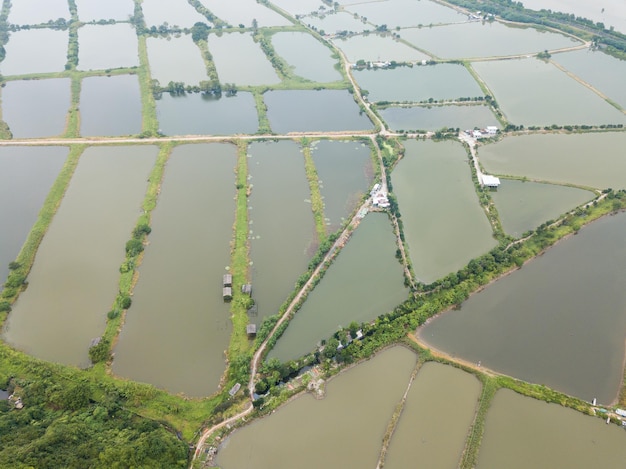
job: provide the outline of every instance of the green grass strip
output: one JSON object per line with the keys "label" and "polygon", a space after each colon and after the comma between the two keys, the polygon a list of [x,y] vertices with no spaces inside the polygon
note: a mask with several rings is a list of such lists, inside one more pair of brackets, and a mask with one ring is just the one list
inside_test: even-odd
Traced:
{"label": "green grass strip", "polygon": [[[236,212],[234,229],[234,241],[232,247],[230,272],[233,277],[233,299],[231,303],[231,316],[233,324],[233,328],[228,350],[228,357],[229,363],[238,362],[240,358],[245,356],[250,348],[250,344],[246,332],[248,321],[247,311],[253,304],[249,296],[241,292],[241,286],[248,283],[249,253],[248,232],[248,206],[247,201],[249,193],[249,187],[247,182],[248,172],[247,150],[248,146],[247,142],[240,141],[237,145],[238,155],[236,173]],[[241,379],[236,370],[229,368],[229,376],[234,380]]]}
{"label": "green grass strip", "polygon": [[[102,339],[109,344],[111,349],[113,348],[120,332],[123,322],[123,314],[125,298],[130,298],[137,279],[137,270],[143,257],[143,253],[139,253],[135,255],[127,255],[125,260],[120,268],[119,291],[108,317],[106,328]],[[161,147],[152,171],[149,177],[149,182],[142,206],[145,212],[139,216],[135,228],[146,225],[149,226],[151,221],[151,212],[156,207],[158,194],[162,181],[165,167],[174,146],[172,142],[166,142]],[[144,243],[146,235],[142,235],[139,239]]]}
{"label": "green grass strip", "polygon": [[476,466],[479,448],[481,444],[484,431],[485,420],[495,394],[499,387],[496,380],[485,375],[478,375],[482,382],[482,392],[473,422],[470,429],[463,454],[459,466],[462,469],[472,469]]}
{"label": "green grass strip", "polygon": [[207,72],[210,81],[217,83],[219,83],[219,76],[214,62],[213,57],[209,50],[207,40],[200,40],[196,42],[196,45],[200,50]]}
{"label": "green grass strip", "polygon": [[324,212],[324,205],[320,189],[318,174],[312,156],[309,138],[303,138],[301,142],[304,156],[306,176],[309,184],[311,197],[311,206],[314,216],[317,235],[320,243],[324,241],[327,235]]}
{"label": "green grass strip", "polygon": [[270,123],[267,114],[267,107],[264,101],[263,97],[263,93],[266,89],[258,88],[251,89],[252,90],[255,101],[259,124],[258,134],[268,134],[272,133]]}
{"label": "green grass strip", "polygon": [[138,72],[141,93],[142,113],[143,118],[142,125],[142,135],[147,136],[152,136],[157,135],[159,125],[157,117],[156,104],[152,91],[152,81],[149,66],[146,39],[145,35],[138,35],[138,45],[140,65]]}
{"label": "green grass strip", "polygon": [[64,136],[70,138],[80,137],[80,97],[82,85],[82,78],[80,74],[72,73],[71,76],[71,105],[67,116]]}

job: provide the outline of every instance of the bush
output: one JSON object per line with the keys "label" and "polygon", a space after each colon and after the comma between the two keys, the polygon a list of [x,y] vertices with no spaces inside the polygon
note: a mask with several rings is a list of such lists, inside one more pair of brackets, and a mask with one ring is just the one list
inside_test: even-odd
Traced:
{"label": "bush", "polygon": [[142,252],[144,249],[142,241],[138,239],[134,238],[133,238],[126,243],[126,247],[125,247],[127,255],[132,256],[130,257],[135,256]]}
{"label": "bush", "polygon": [[136,238],[141,238],[144,234],[147,235],[151,233],[151,227],[147,224],[141,223],[143,224],[138,225],[133,231],[133,237]]}
{"label": "bush", "polygon": [[10,312],[11,310],[11,304],[7,301],[3,301],[5,300],[1,301],[0,302],[0,313],[6,312]]}
{"label": "bush", "polygon": [[100,343],[94,346],[90,347],[89,352],[89,357],[93,364],[109,360],[110,354],[110,342],[107,340],[101,340]]}
{"label": "bush", "polygon": [[14,272],[9,275],[9,276],[5,284],[5,287],[12,288],[18,288],[22,285],[23,285],[26,279],[25,275]]}
{"label": "bush", "polygon": [[127,309],[131,307],[132,301],[131,297],[128,295],[122,295],[119,299],[119,305],[120,305],[122,309]]}

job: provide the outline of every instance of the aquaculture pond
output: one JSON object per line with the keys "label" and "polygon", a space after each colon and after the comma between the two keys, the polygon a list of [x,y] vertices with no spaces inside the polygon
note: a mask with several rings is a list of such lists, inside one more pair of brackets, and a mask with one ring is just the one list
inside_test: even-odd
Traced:
{"label": "aquaculture pond", "polygon": [[604,419],[586,415],[556,404],[550,404],[519,395],[508,389],[498,391],[487,415],[484,433],[476,467],[482,469],[505,467],[512,469],[562,467],[574,469],[587,469],[591,467],[621,468],[626,457],[626,432],[614,425],[606,425]]}
{"label": "aquaculture pond", "polygon": [[235,186],[236,146],[224,144],[199,144],[176,147],[168,161],[158,205],[152,216],[152,230],[139,273],[139,279],[134,290],[132,306],[126,314],[124,327],[115,350],[114,373],[138,381],[150,383],[174,393],[181,392],[188,396],[199,397],[213,394],[226,367],[224,352],[227,348],[232,328],[229,311],[229,304],[224,302],[222,295],[222,281],[230,263],[230,244],[235,213]]}
{"label": "aquaculture pond", "polygon": [[532,27],[514,26],[509,26],[496,22],[466,22],[468,23],[444,26],[403,29],[400,36],[410,43],[427,51],[437,57],[449,59],[474,58],[533,54],[546,50],[553,50],[581,45],[581,42],[559,33],[540,31]]}
{"label": "aquaculture pond", "polygon": [[227,96],[223,95],[219,98],[198,93],[175,96],[165,93],[156,102],[160,131],[166,135],[195,135],[208,134],[212,135],[253,134],[258,130],[258,118],[253,95],[247,92],[239,92],[234,96]]}
{"label": "aquaculture pond", "polygon": [[272,130],[278,134],[293,132],[316,131],[322,132],[367,130],[373,127],[372,123],[364,112],[362,112],[350,93],[346,90],[278,90],[276,91],[267,91],[263,96],[267,109],[267,114]]}
{"label": "aquaculture pond", "polygon": [[149,27],[165,24],[172,26],[177,26],[183,28],[188,28],[192,26],[197,22],[206,22],[207,20],[204,16],[197,12],[193,6],[185,0],[169,0],[165,2],[161,0],[142,0],[141,5],[146,25]]}
{"label": "aquaculture pond", "polygon": [[5,76],[57,72],[63,71],[67,61],[68,35],[67,31],[47,29],[32,29],[10,32],[8,43],[5,45],[6,57],[0,64],[0,72]]}
{"label": "aquaculture pond", "polygon": [[390,443],[385,461],[385,467],[392,469],[406,468],[407,461],[419,461],[422,466],[434,469],[458,467],[470,426],[474,418],[475,410],[481,390],[481,384],[474,376],[456,368],[432,362],[423,365],[411,387],[402,413]]}
{"label": "aquaculture pond", "polygon": [[333,58],[331,50],[317,40],[311,35],[307,33],[297,32],[280,32],[272,35],[272,44],[278,55],[284,58],[293,68],[294,74],[309,80],[317,82],[329,82],[342,80],[342,74],[336,69],[339,67],[337,59]]}
{"label": "aquaculture pond", "polygon": [[9,263],[15,260],[34,223],[46,197],[68,154],[68,147],[0,147],[0,199],[7,202],[0,205],[0,220],[4,221],[0,226],[0,291],[9,272],[8,267]]}
{"label": "aquaculture pond", "polygon": [[196,85],[201,81],[208,79],[205,65],[201,55],[200,49],[194,44],[190,36],[186,35],[178,37],[171,37],[166,39],[149,37],[146,40],[150,67],[151,77],[158,80],[162,86],[166,86],[170,81],[179,82],[183,82],[189,85]]}
{"label": "aquaculture pond", "polygon": [[8,18],[8,23],[19,25],[36,25],[46,23],[51,20],[55,21],[59,18],[70,20],[70,14],[67,0],[20,0],[11,2],[11,6]]}
{"label": "aquaculture pond", "polygon": [[343,141],[323,140],[312,143],[312,156],[316,169],[320,187],[320,191],[324,202],[324,212],[328,233],[336,231],[345,220],[356,208],[367,193],[373,181],[374,173],[370,147],[364,143],[353,141]]}
{"label": "aquaculture pond", "polygon": [[91,340],[103,334],[107,317],[118,291],[119,267],[125,256],[124,247],[140,213],[149,175],[158,150],[152,146],[115,147],[88,147],[81,157],[65,196],[40,245],[35,262],[28,277],[29,287],[20,296],[8,318],[2,338],[14,346],[38,358],[70,365],[85,366],[89,365],[88,352]]}
{"label": "aquaculture pond", "polygon": [[[293,468],[296,460],[299,469],[319,469],[321,460],[328,469],[375,467],[379,457],[381,442],[390,419],[407,386],[411,372],[417,361],[414,353],[402,347],[396,347],[382,352],[370,360],[339,375],[326,384],[326,397],[319,401],[308,395],[303,395],[267,417],[256,421],[233,434],[220,447],[216,462],[222,469],[263,468],[284,469]],[[306,457],[313,447],[316,457]]]}
{"label": "aquaculture pond", "polygon": [[441,64],[437,65],[406,67],[399,67],[389,70],[371,69],[355,70],[353,74],[360,87],[368,92],[368,100],[372,102],[382,101],[407,102],[418,102],[422,101],[482,97],[483,93],[477,83],[465,67],[455,64]]}
{"label": "aquaculture pond", "polygon": [[112,19],[118,21],[126,21],[134,12],[134,2],[131,0],[108,0],[105,2],[98,0],[74,0],[77,6],[78,16],[82,22],[86,22]]}
{"label": "aquaculture pond", "polygon": [[430,56],[390,37],[374,34],[355,36],[346,39],[334,39],[333,43],[345,53],[347,60],[351,63],[355,63],[359,60],[371,61],[375,62],[382,61],[393,61],[400,62],[429,60]]}
{"label": "aquaculture pond", "polygon": [[623,287],[623,272],[626,261],[626,246],[623,235],[626,229],[626,212],[600,220],[580,230],[578,234],[559,243],[544,254],[464,302],[460,312],[453,311],[440,316],[422,329],[419,334],[429,344],[448,353],[530,382],[539,383],[588,401],[596,399],[605,405],[616,398],[623,376],[624,344],[626,325],[626,291]]}
{"label": "aquaculture pond", "polygon": [[[517,125],[532,126],[568,125],[583,124],[587,125],[620,124],[626,123],[626,116],[595,93],[566,74],[553,65],[534,58],[516,60],[475,62],[471,65],[487,84],[493,93],[507,119]],[[524,83],[524,93],[520,93],[519,84]],[[515,76],[517,80],[510,80],[511,76]]]}
{"label": "aquaculture pond", "polygon": [[591,200],[595,195],[591,192],[571,187],[515,180],[502,179],[498,190],[490,194],[496,206],[504,231],[515,237],[521,237],[526,231],[535,229],[544,222],[556,218],[582,204]]}
{"label": "aquaculture pond", "polygon": [[302,22],[310,27],[316,28],[317,30],[326,34],[335,34],[339,32],[346,31],[359,33],[367,29],[373,29],[371,25],[350,13],[345,11],[340,11],[334,12],[332,10],[323,15],[310,15],[301,19]]}
{"label": "aquaculture pond", "polygon": [[499,174],[507,174],[535,179],[566,183],[571,183],[603,189],[610,187],[616,189],[626,188],[626,159],[622,153],[626,145],[626,133],[621,132],[613,133],[557,134],[539,134],[506,138],[497,143],[479,147],[479,159],[488,172]]}
{"label": "aquaculture pond", "polygon": [[279,77],[258,44],[253,41],[252,34],[231,33],[222,35],[211,34],[208,39],[208,46],[219,75],[220,83],[234,83],[238,85],[252,85],[275,84],[280,82]]}
{"label": "aquaculture pond", "polygon": [[306,14],[312,12],[316,12],[323,6],[324,8],[328,7],[320,0],[298,0],[296,3],[292,0],[276,0],[271,3],[284,10],[294,16],[297,14]]}
{"label": "aquaculture pond", "polygon": [[523,0],[524,8],[529,8],[534,10],[549,9],[556,12],[562,12],[574,14],[577,16],[593,20],[595,22],[602,22],[608,30],[612,25],[617,30],[626,34],[626,4],[621,0],[608,0],[598,3],[585,0]]}
{"label": "aquaculture pond", "polygon": [[[23,138],[56,136],[62,134],[65,128],[67,112],[70,106],[70,79],[66,78],[54,78],[56,79],[12,81],[7,82],[1,91],[2,101],[2,118],[8,125],[14,138]],[[43,101],[46,105],[42,106]]]}
{"label": "aquaculture pond", "polygon": [[463,267],[472,259],[485,253],[496,245],[489,222],[479,202],[472,179],[470,165],[466,151],[459,143],[447,141],[442,142],[409,140],[404,143],[407,152],[392,173],[392,182],[402,216],[405,236],[415,274],[420,281],[429,283]]}
{"label": "aquaculture pond", "polygon": [[140,134],[142,126],[141,101],[139,82],[136,75],[121,75],[110,77],[87,77],[82,80],[80,100],[80,133],[84,136],[112,136]]}
{"label": "aquaculture pond", "polygon": [[209,9],[214,15],[223,20],[236,27],[242,24],[246,27],[252,27],[254,22],[260,27],[275,26],[287,26],[292,24],[289,20],[271,9],[254,0],[230,0],[226,2],[222,0],[201,0],[201,3]]}
{"label": "aquaculture pond", "polygon": [[490,126],[499,126],[498,122],[490,108],[484,105],[437,105],[433,106],[392,106],[379,109],[379,114],[392,130],[417,130],[434,131],[446,128],[473,129],[474,127],[483,128]]}
{"label": "aquaculture pond", "polygon": [[451,8],[445,7],[433,1],[391,0],[377,2],[364,2],[345,5],[345,9],[351,13],[355,13],[362,17],[366,17],[369,22],[378,25],[387,25],[388,30],[392,30],[398,27],[408,27],[421,25],[428,26],[432,24],[447,23],[453,23],[467,20],[467,16],[459,13]]}
{"label": "aquaculture pond", "polygon": [[139,65],[138,52],[138,42],[136,33],[130,24],[121,23],[109,25],[85,25],[78,29],[79,51],[78,70],[103,70],[117,68],[135,67]]}
{"label": "aquaculture pond", "polygon": [[302,308],[298,311],[274,349],[269,356],[278,358],[283,362],[294,359],[313,351],[322,339],[327,339],[341,327],[346,327],[353,321],[359,323],[371,321],[380,315],[390,311],[407,297],[407,290],[404,284],[402,266],[394,256],[397,246],[393,229],[386,214],[371,213],[361,223],[319,284],[308,297]]}
{"label": "aquaculture pond", "polygon": [[299,146],[293,141],[281,141],[274,143],[252,143],[249,147],[248,169],[251,192],[249,199],[249,232],[253,297],[258,308],[258,323],[264,317],[278,313],[280,307],[293,290],[298,277],[306,271],[308,262],[317,249],[317,240],[310,202],[310,191],[304,168],[304,159]]}
{"label": "aquaculture pond", "polygon": [[612,100],[626,109],[626,88],[622,85],[620,77],[626,76],[626,61],[619,60],[603,52],[586,49],[559,54],[552,55],[552,60],[561,65],[606,95]]}

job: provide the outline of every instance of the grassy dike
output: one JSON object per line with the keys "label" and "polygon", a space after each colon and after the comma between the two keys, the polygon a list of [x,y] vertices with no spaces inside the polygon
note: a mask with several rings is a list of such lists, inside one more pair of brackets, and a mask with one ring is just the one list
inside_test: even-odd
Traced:
{"label": "grassy dike", "polygon": [[71,102],[69,111],[67,116],[64,137],[71,138],[80,137],[80,97],[82,85],[82,75],[75,73],[71,73]]}
{"label": "grassy dike", "polygon": [[200,40],[196,42],[196,44],[200,51],[207,71],[207,75],[210,81],[214,81],[219,83],[219,78],[217,70],[214,62],[213,57],[209,50],[207,40]]}
{"label": "grassy dike", "polygon": [[259,127],[257,133],[260,134],[269,134],[273,133],[271,129],[270,123],[267,114],[267,107],[265,103],[263,98],[263,94],[266,90],[266,88],[253,87],[250,91],[252,91],[255,102],[255,106],[257,111]]}
{"label": "grassy dike", "polygon": [[478,376],[482,383],[482,391],[473,421],[470,428],[459,467],[462,469],[472,469],[476,466],[478,455],[484,432],[485,419],[498,387],[496,380],[485,375]]}
{"label": "grassy dike", "polygon": [[309,184],[311,197],[311,206],[314,216],[315,224],[319,242],[323,242],[326,238],[327,234],[324,212],[324,205],[320,189],[318,175],[312,156],[309,138],[303,138],[301,142],[304,158],[306,176]]}
{"label": "grassy dike", "polygon": [[[119,288],[117,296],[108,317],[106,328],[101,341],[106,344],[109,354],[115,343],[123,326],[125,313],[130,305],[132,292],[138,278],[137,270],[143,257],[143,252],[127,252],[125,260],[120,268]],[[157,159],[148,180],[149,184],[142,205],[144,213],[139,216],[132,236],[144,243],[149,230],[145,228],[150,226],[152,210],[156,207],[159,190],[162,182],[165,166],[171,154],[174,145],[171,141],[161,145]],[[110,372],[111,361],[107,362],[106,367],[102,367],[101,371]],[[103,356],[108,359],[108,353]],[[100,366],[95,369],[100,370]]]}
{"label": "grassy dike", "polygon": [[138,46],[140,66],[137,70],[139,81],[141,94],[142,114],[142,135],[147,136],[157,135],[159,126],[156,109],[156,103],[152,91],[151,80],[147,49],[146,36],[142,34],[138,36]]}
{"label": "grassy dike", "polygon": [[238,152],[236,174],[236,212],[235,223],[233,227],[234,235],[231,248],[231,261],[230,272],[233,277],[233,299],[231,303],[231,318],[233,326],[228,352],[229,367],[228,372],[228,379],[234,385],[238,380],[242,385],[247,379],[250,343],[247,337],[246,328],[248,321],[247,311],[252,304],[251,298],[241,292],[241,286],[248,283],[249,269],[248,216],[248,204],[249,188],[247,180],[248,174],[248,160],[247,155],[248,143],[244,141],[237,141],[237,148]]}
{"label": "grassy dike", "polygon": [[408,394],[421,368],[425,362],[424,355],[420,354],[416,364],[410,376],[408,384],[404,394],[396,406],[387,427],[384,437],[383,437],[381,450],[377,467],[379,469],[384,467],[386,455],[388,451],[389,445],[396,429],[400,418],[404,409]]}

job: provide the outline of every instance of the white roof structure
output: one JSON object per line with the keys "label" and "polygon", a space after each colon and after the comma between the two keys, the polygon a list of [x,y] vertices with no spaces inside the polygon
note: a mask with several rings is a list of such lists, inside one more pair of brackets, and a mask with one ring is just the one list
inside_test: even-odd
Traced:
{"label": "white roof structure", "polygon": [[483,185],[484,185],[488,187],[498,187],[500,184],[500,179],[497,177],[489,175],[484,174],[482,175],[482,179]]}

